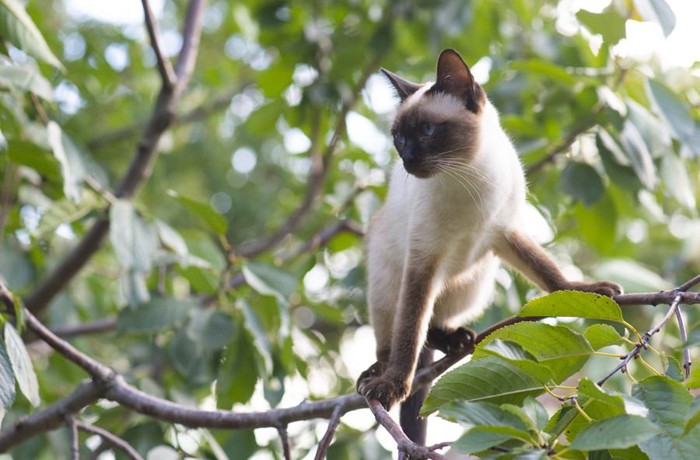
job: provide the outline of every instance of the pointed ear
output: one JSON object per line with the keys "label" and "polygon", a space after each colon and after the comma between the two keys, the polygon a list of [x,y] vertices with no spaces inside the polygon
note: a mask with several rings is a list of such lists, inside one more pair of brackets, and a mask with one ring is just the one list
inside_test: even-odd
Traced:
{"label": "pointed ear", "polygon": [[485,95],[479,84],[475,81],[474,77],[469,68],[460,55],[454,49],[445,49],[440,55],[438,59],[437,70],[437,80],[434,87],[435,91],[439,91],[451,94],[463,101],[467,109],[475,113],[479,112],[485,101]]}
{"label": "pointed ear", "polygon": [[396,91],[402,102],[408,97],[417,91],[421,86],[421,85],[414,83],[404,79],[393,73],[383,68],[381,70],[384,74],[389,80]]}

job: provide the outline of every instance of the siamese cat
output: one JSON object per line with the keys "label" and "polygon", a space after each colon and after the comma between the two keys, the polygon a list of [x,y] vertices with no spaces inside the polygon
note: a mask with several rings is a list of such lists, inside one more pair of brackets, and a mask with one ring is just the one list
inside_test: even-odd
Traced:
{"label": "siamese cat", "polygon": [[503,260],[545,291],[574,290],[594,292],[609,296],[620,294],[622,288],[610,281],[588,283],[567,280],[549,255],[522,230],[526,197],[526,180],[517,153],[500,124],[498,113],[460,55],[449,48],[438,56],[436,83],[415,84],[382,68],[401,100],[390,132],[401,160],[394,167],[386,202],[373,218],[369,228],[367,244],[368,272],[368,301],[371,323],[375,332],[377,362],[359,376],[357,386],[359,393],[370,399],[376,399],[387,409],[404,400],[409,393],[421,350],[428,338],[428,345],[448,353],[468,343],[472,338],[462,325],[478,317],[488,305],[493,293],[499,260]]}

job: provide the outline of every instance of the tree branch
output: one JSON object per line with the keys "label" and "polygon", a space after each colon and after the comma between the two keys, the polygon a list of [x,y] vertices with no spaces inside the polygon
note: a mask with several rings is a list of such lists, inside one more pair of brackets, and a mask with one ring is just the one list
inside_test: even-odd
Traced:
{"label": "tree branch", "polygon": [[[194,64],[201,28],[201,20],[206,0],[191,0],[185,21],[184,40],[176,70],[177,81],[174,89],[164,80],[150,119],[145,128],[134,157],[126,173],[116,188],[115,197],[130,200],[149,177],[155,160],[158,154],[158,143],[162,135],[171,125],[175,106],[189,81]],[[62,290],[93,256],[102,245],[108,233],[110,225],[107,215],[99,219],[80,241],[57,265],[35,289],[26,297],[25,302],[29,309],[38,314],[44,311],[56,295]]]}
{"label": "tree branch", "polygon": [[156,57],[158,68],[163,84],[171,88],[175,85],[177,78],[170,62],[164,55],[161,49],[159,41],[159,32],[157,22],[154,17],[149,1],[150,0],[142,0],[142,5],[144,12],[144,18],[153,51]]}

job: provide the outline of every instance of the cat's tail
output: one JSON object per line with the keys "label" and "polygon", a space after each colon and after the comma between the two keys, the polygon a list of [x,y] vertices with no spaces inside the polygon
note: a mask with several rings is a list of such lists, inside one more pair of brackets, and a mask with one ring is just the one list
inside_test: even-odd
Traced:
{"label": "cat's tail", "polygon": [[[427,428],[427,420],[419,415],[421,407],[430,389],[429,385],[427,385],[410,396],[401,404],[400,411],[400,425],[405,434],[414,442],[418,444],[425,445]],[[417,368],[417,372],[433,363],[433,350],[424,345],[419,358]]]}

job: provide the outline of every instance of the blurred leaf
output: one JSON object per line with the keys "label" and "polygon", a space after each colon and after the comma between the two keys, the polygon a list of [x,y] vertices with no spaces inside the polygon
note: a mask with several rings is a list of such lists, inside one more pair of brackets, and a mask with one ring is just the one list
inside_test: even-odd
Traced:
{"label": "blurred leaf", "polygon": [[626,103],[628,110],[628,118],[638,130],[645,142],[652,157],[656,158],[664,156],[673,151],[671,136],[669,129],[659,118],[655,116],[644,107],[631,99],[627,99]]}
{"label": "blurred leaf", "polygon": [[514,438],[509,433],[495,432],[488,429],[487,427],[478,426],[470,429],[457,439],[451,446],[450,452],[454,451],[461,454],[471,454],[483,451],[507,442]]}
{"label": "blurred leaf", "polygon": [[210,351],[216,351],[226,346],[229,342],[233,332],[234,328],[231,317],[221,312],[209,309],[196,309],[190,309],[190,321],[187,328],[187,334],[195,341],[201,344],[204,349]]}
{"label": "blurred leaf", "polygon": [[240,323],[234,327],[231,341],[226,350],[222,361],[219,367],[216,387],[217,407],[226,410],[230,410],[234,404],[247,402],[253,395],[258,376],[256,369],[256,362],[254,354],[255,345],[249,335]]}
{"label": "blurred leaf", "polygon": [[626,19],[619,14],[613,6],[610,6],[601,13],[594,13],[584,10],[579,10],[576,14],[577,19],[592,33],[602,35],[604,41],[609,47],[615,44],[625,37],[625,23]]}
{"label": "blurred leaf", "polygon": [[36,144],[21,140],[13,139],[9,141],[7,152],[9,159],[14,163],[26,166],[51,179],[61,180],[60,165],[56,158],[52,156],[45,150]]}
{"label": "blurred leaf", "polygon": [[171,250],[179,256],[184,257],[188,255],[188,250],[187,245],[183,237],[174,229],[166,223],[160,220],[156,220],[155,223],[158,236],[163,245]]}
{"label": "blurred leaf", "polygon": [[521,60],[512,62],[510,66],[512,69],[532,74],[536,77],[543,76],[559,82],[566,85],[573,85],[578,82],[577,78],[565,69],[547,60],[533,59]]}
{"label": "blurred leaf", "polygon": [[594,268],[594,276],[598,279],[610,279],[620,283],[626,292],[649,292],[672,289],[673,285],[668,281],[662,278],[657,274],[635,261],[627,260],[610,260],[600,264]]}
{"label": "blurred leaf", "polygon": [[10,322],[5,322],[4,335],[5,349],[20,390],[34,407],[38,407],[41,402],[39,394],[39,388],[37,378],[32,363],[25,346],[22,340]]}
{"label": "blurred leaf", "polygon": [[488,402],[496,404],[505,403],[520,404],[528,396],[536,396],[543,392],[542,385],[537,376],[529,375],[516,367],[500,359],[489,357],[467,363],[443,375],[433,387],[421,410],[422,415],[428,414],[440,408],[445,404],[457,401]]}
{"label": "blurred leaf", "polygon": [[675,198],[677,202],[692,212],[696,209],[695,191],[685,163],[673,153],[669,153],[662,158],[661,173],[662,180],[671,196]]}
{"label": "blurred leaf", "polygon": [[587,208],[581,202],[574,207],[574,214],[576,218],[580,232],[581,237],[589,244],[602,253],[608,253],[612,251],[615,245],[617,234],[617,226],[618,214],[615,204],[607,193],[600,201]]}
{"label": "blurred leaf", "polygon": [[665,37],[668,37],[675,28],[676,24],[676,18],[674,12],[665,0],[634,0],[634,3],[638,11],[644,20],[658,23],[661,27]]}
{"label": "blurred leaf", "polygon": [[268,375],[272,374],[273,367],[272,350],[272,346],[265,330],[263,327],[257,314],[246,300],[242,299],[239,304],[243,312],[245,319],[244,324],[246,329],[249,333],[253,340],[254,347],[258,354],[262,360],[262,369]]}
{"label": "blurred leaf", "polygon": [[674,93],[661,83],[655,80],[650,79],[646,81],[649,94],[656,105],[656,108],[666,123],[668,127],[675,135],[675,137],[693,151],[696,156],[700,154],[700,145],[698,145],[698,129],[696,123],[691,114],[687,103],[680,100]]}
{"label": "blurred leaf", "polygon": [[[0,87],[17,90],[23,92],[30,92],[40,97],[49,102],[53,101],[53,89],[50,83],[34,69],[28,66],[16,66],[4,65],[0,67]],[[0,12],[2,8],[0,5]]]}
{"label": "blurred leaf", "polygon": [[572,317],[614,321],[619,322],[623,321],[622,313],[617,303],[608,297],[593,293],[576,291],[556,291],[547,295],[530,300],[521,310],[518,316],[525,317],[531,316],[556,317]]}
{"label": "blurred leaf", "polygon": [[209,204],[200,202],[178,194],[172,190],[167,193],[174,198],[187,209],[198,217],[212,229],[217,235],[224,235],[228,229],[228,224],[225,218],[214,210]]}
{"label": "blurred leaf", "polygon": [[652,159],[651,154],[642,136],[639,132],[635,125],[628,121],[626,121],[622,130],[620,139],[625,152],[630,161],[632,167],[643,185],[648,189],[652,190],[656,185],[657,180],[655,168]]}
{"label": "blurred leaf", "polygon": [[94,210],[98,209],[103,203],[100,196],[90,191],[86,191],[78,202],[66,199],[55,201],[51,207],[43,213],[39,225],[36,230],[36,235],[40,238],[46,238],[53,234],[60,225],[64,224],[69,225],[74,222],[80,220]]}
{"label": "blurred leaf", "polygon": [[608,449],[621,449],[628,448],[648,440],[660,433],[660,429],[648,420],[642,417],[626,414],[622,414],[611,418],[599,421],[593,423],[578,434],[571,444],[571,448],[575,449],[588,451]]}
{"label": "blurred leaf", "polygon": [[0,0],[0,36],[12,43],[20,49],[35,57],[57,68],[62,70],[63,66],[49,48],[41,33],[27,13],[23,5],[16,0]]}
{"label": "blurred leaf", "polygon": [[172,328],[182,323],[187,317],[190,310],[197,308],[197,303],[192,300],[183,300],[155,297],[148,302],[133,309],[124,309],[120,311],[117,320],[117,329],[122,332],[133,333],[153,333],[168,328]]}
{"label": "blurred leaf", "polygon": [[612,326],[605,324],[593,324],[585,330],[583,335],[588,341],[593,349],[597,350],[604,347],[621,343],[622,338],[618,332]]}
{"label": "blurred leaf", "polygon": [[560,178],[562,190],[568,195],[575,199],[583,202],[585,206],[589,206],[599,201],[604,194],[605,188],[602,179],[596,170],[588,164],[571,161],[566,166],[562,172]]}
{"label": "blurred leaf", "polygon": [[110,209],[110,220],[112,224],[110,228],[110,238],[113,248],[122,268],[144,273],[150,271],[152,267],[152,256],[156,246],[156,238],[153,229],[137,215],[130,202],[122,200],[115,200]]}
{"label": "blurred leaf", "polygon": [[77,147],[64,133],[57,123],[50,121],[47,126],[48,140],[54,155],[59,162],[63,179],[63,186],[64,194],[70,199],[77,202],[81,198],[82,184],[87,174],[87,167]]}
{"label": "blurred leaf", "polygon": [[122,306],[126,305],[132,308],[137,308],[138,306],[151,300],[150,292],[146,283],[146,277],[144,272],[129,270],[120,274],[119,283],[120,281],[120,293],[121,297],[119,298],[118,305]]}
{"label": "blurred leaf", "polygon": [[687,433],[684,432],[688,413],[694,399],[681,384],[669,378],[660,376],[653,376],[640,381],[633,389],[632,394],[646,405],[649,410],[648,420],[660,427],[661,432],[654,437],[639,444],[640,448],[653,459],[694,459],[700,451],[700,426],[697,426]]}
{"label": "blurred leaf", "polygon": [[12,365],[5,349],[4,343],[0,343],[0,425],[2,423],[4,416],[13,404],[16,396],[15,378]]}
{"label": "blurred leaf", "polygon": [[523,403],[522,409],[528,417],[533,423],[535,430],[543,431],[549,419],[549,416],[545,407],[534,397],[527,397]]}
{"label": "blurred leaf", "polygon": [[242,271],[248,285],[260,294],[272,296],[287,304],[291,295],[296,291],[297,285],[297,279],[287,272],[277,267],[267,264],[259,262],[251,262],[243,266]]}
{"label": "blurred leaf", "polygon": [[684,428],[683,435],[687,434],[696,428],[700,423],[700,396],[695,396],[693,402],[689,411],[689,415],[686,423]]}

